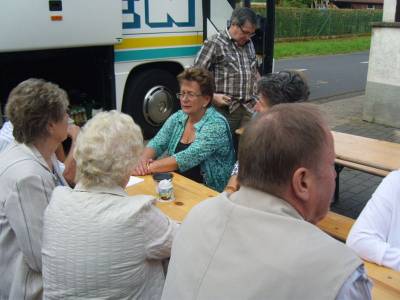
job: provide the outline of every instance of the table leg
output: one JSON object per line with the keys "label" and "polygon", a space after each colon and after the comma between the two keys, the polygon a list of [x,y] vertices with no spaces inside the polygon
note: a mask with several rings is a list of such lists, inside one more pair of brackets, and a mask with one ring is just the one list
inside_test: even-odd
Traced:
{"label": "table leg", "polygon": [[336,184],[334,196],[334,201],[331,203],[336,203],[339,199],[339,179],[340,173],[344,167],[342,165],[336,164],[335,165],[335,170],[337,174],[336,179]]}

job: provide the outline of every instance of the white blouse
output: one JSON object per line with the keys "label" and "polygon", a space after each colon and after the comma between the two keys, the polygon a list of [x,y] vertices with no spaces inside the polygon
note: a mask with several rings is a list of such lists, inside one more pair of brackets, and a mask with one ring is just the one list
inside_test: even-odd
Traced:
{"label": "white blouse", "polygon": [[394,171],[389,174],[381,183],[361,213],[351,230],[347,241],[347,245],[363,258],[381,265],[400,271],[400,171]]}
{"label": "white blouse", "polygon": [[44,299],[84,298],[107,299],[160,299],[165,280],[161,260],[169,257],[173,238],[178,225],[167,217],[153,205],[154,198],[150,196],[128,196],[121,187],[111,189],[99,188],[85,189],[78,185],[73,189],[65,187],[56,188],[53,194],[52,199],[45,213],[42,251],[44,294]]}

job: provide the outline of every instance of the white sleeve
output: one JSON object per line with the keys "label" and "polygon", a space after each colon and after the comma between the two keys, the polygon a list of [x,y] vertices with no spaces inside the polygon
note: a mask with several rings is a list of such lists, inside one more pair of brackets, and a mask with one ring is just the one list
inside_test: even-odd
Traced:
{"label": "white sleeve", "polygon": [[[400,234],[400,228],[395,224],[400,224],[400,205],[396,205],[400,200],[400,172],[396,171],[389,174],[381,183],[361,213],[351,230],[346,244],[353,249],[362,258],[394,269],[400,272],[400,250],[399,246],[388,244],[388,237],[392,234]],[[399,231],[394,233],[393,230]]]}
{"label": "white sleeve", "polygon": [[145,221],[144,232],[146,240],[145,245],[147,259],[162,259],[170,257],[172,243],[179,225],[168,217],[163,213],[156,207],[150,203],[145,207],[144,216]]}
{"label": "white sleeve", "polygon": [[13,127],[10,121],[6,121],[3,126],[0,130],[0,152],[2,152],[10,143],[14,141],[13,132],[12,134],[13,128]]}

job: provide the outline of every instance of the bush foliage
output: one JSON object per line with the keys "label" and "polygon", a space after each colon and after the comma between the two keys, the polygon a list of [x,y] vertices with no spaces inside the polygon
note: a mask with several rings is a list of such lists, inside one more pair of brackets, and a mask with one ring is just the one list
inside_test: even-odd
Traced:
{"label": "bush foliage", "polygon": [[[308,8],[294,8],[276,7],[275,22],[276,26],[275,31],[275,38],[317,37],[320,36],[345,35],[350,34],[363,34],[372,32],[370,22],[378,22],[382,20],[382,10],[340,9],[325,9],[321,10]],[[265,8],[254,8],[255,11],[262,16],[265,16]]]}

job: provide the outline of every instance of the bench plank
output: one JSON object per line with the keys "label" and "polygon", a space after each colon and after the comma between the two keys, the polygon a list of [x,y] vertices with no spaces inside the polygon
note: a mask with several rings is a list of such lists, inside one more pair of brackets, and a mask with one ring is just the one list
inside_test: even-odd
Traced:
{"label": "bench plank", "polygon": [[335,163],[348,168],[360,171],[374,175],[382,177],[386,177],[389,173],[389,171],[375,168],[368,166],[349,161],[344,160],[337,158],[335,159]]}

